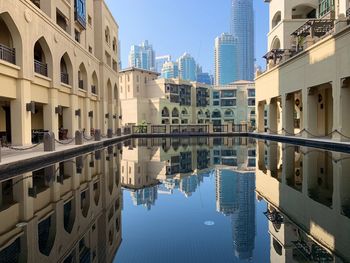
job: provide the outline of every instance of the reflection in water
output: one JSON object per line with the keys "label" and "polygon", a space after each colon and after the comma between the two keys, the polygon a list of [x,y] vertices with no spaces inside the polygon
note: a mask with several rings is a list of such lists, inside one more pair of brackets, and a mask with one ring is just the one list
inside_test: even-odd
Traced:
{"label": "reflection in water", "polygon": [[120,227],[121,213],[120,203],[121,193],[118,164],[121,156],[116,148],[102,150],[97,153],[92,153],[23,174],[12,179],[1,182],[0,203],[1,207],[0,216],[0,262],[111,262],[121,242],[121,231]]}
{"label": "reflection in water", "polygon": [[[269,231],[271,239],[271,249],[270,254],[271,262],[348,262],[350,258],[350,235],[343,233],[349,233],[350,229],[349,205],[350,173],[350,156],[344,153],[330,152],[304,147],[287,145],[275,142],[258,141],[257,145],[258,149],[258,164],[256,172],[256,188],[258,195],[269,203],[265,214],[269,221]],[[276,179],[276,169],[280,171]]]}
{"label": "reflection in water", "polygon": [[[350,156],[344,153],[330,152],[266,141],[252,141],[246,138],[184,138],[178,139],[157,138],[132,140],[17,176],[0,183],[0,262],[160,262],[350,262]],[[261,202],[255,202],[255,191],[258,198]],[[123,222],[120,216],[123,208]]]}

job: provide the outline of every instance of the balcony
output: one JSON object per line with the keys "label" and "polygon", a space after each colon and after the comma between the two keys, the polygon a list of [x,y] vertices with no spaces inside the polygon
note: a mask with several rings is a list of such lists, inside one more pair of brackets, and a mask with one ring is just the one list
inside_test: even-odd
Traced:
{"label": "balcony", "polygon": [[16,63],[16,59],[15,50],[14,48],[10,48],[4,45],[0,44],[0,59],[8,62],[14,64]]}
{"label": "balcony", "polygon": [[35,73],[38,73],[39,74],[47,77],[48,75],[48,68],[47,64],[36,60],[34,60],[34,69]]}
{"label": "balcony", "polygon": [[68,73],[61,72],[61,83],[63,83],[69,85],[69,77]]}

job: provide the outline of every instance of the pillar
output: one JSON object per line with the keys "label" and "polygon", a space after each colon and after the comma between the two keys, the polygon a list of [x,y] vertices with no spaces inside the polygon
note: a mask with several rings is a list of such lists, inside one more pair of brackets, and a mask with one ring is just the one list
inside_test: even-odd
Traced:
{"label": "pillar", "polygon": [[[80,109],[79,108],[78,99],[77,95],[71,94],[70,97],[70,106],[67,110],[67,114],[66,114],[63,116],[64,120],[62,121],[67,124],[68,134],[68,138],[73,138],[75,134],[75,131],[78,130],[79,126],[78,124],[79,120],[78,116],[76,116],[76,110]],[[81,110],[81,114],[83,112],[82,108]]]}
{"label": "pillar", "polygon": [[[304,101],[303,106],[304,117],[303,120],[303,127],[309,132],[315,135],[317,135],[317,129],[318,113],[317,115],[318,104],[317,97],[315,92],[309,88],[304,88],[302,92],[302,97]],[[303,136],[307,138],[314,138],[308,133],[303,133]]]}
{"label": "pillar", "polygon": [[282,127],[283,127],[285,131],[285,135],[289,135],[294,134],[294,94],[284,94],[282,98],[282,105],[284,105],[284,107],[282,107],[282,116],[283,114],[282,123]]}
{"label": "pillar", "polygon": [[263,102],[259,102],[257,108],[257,113],[256,111],[257,117],[257,128],[258,132],[264,132],[265,130],[264,115],[265,107],[265,103]]}
{"label": "pillar", "polygon": [[54,133],[56,138],[58,138],[59,133],[58,120],[58,114],[56,114],[55,110],[58,105],[58,90],[54,88],[50,88],[48,92],[49,92],[49,99],[48,104],[43,106],[44,129],[50,131]]}
{"label": "pillar", "polygon": [[269,133],[278,133],[277,116],[277,103],[275,99],[271,99],[269,106],[268,119],[268,123]]}
{"label": "pillar", "polygon": [[17,97],[15,100],[11,100],[10,104],[11,112],[11,120],[12,126],[11,124],[12,144],[15,145],[31,145],[31,112],[27,112],[26,108],[26,104],[31,101],[31,85],[30,81],[22,79],[23,80],[17,80],[17,87],[16,89]]}

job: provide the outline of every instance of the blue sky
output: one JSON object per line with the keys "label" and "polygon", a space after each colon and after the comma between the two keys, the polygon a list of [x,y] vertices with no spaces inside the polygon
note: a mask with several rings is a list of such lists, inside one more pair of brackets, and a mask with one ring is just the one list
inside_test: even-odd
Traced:
{"label": "blue sky", "polygon": [[[204,71],[214,73],[214,38],[224,32],[228,32],[230,25],[230,0],[123,0],[105,0],[119,25],[119,38],[121,42],[121,55],[123,68],[127,67],[128,62],[127,59],[131,44],[138,44],[145,40],[149,40],[156,52],[156,56],[161,55],[171,54],[174,61],[185,52],[189,52],[203,68]],[[264,62],[261,57],[266,53],[266,35],[268,31],[268,5],[262,0],[254,0],[255,12],[255,56],[259,65],[264,66]]]}

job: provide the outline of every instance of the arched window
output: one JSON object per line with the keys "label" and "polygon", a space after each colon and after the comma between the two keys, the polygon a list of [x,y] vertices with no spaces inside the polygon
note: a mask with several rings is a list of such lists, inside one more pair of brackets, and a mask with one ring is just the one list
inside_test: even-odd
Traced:
{"label": "arched window", "polygon": [[217,110],[217,109],[213,111],[212,114],[212,118],[221,118],[221,114],[220,110]]}
{"label": "arched window", "polygon": [[44,76],[51,76],[52,68],[52,57],[51,52],[45,39],[42,37],[35,43],[34,48],[34,72]]}
{"label": "arched window", "polygon": [[98,80],[96,72],[94,71],[92,75],[92,79],[91,92],[96,95],[98,94]]}
{"label": "arched window", "polygon": [[108,26],[107,26],[105,30],[105,40],[109,45],[110,41],[110,30]]}
{"label": "arched window", "polygon": [[281,48],[281,44],[279,38],[276,36],[273,40],[271,46],[272,51],[274,49],[279,49]]}
{"label": "arched window", "polygon": [[69,57],[67,53],[66,53],[61,57],[60,66],[60,71],[61,77],[60,75],[61,83],[63,83],[69,85],[72,83],[72,65]]}
{"label": "arched window", "polygon": [[174,108],[172,112],[172,117],[177,118],[179,117],[179,112],[177,108]]}
{"label": "arched window", "polygon": [[164,107],[162,111],[162,117],[169,117],[170,116],[169,111],[167,107]]}
{"label": "arched window", "polygon": [[274,16],[272,20],[272,23],[271,24],[273,29],[281,20],[281,11],[278,11]]}
{"label": "arched window", "polygon": [[118,98],[118,89],[117,84],[115,84],[114,89],[114,99],[117,100]]}
{"label": "arched window", "polygon": [[78,85],[79,89],[87,90],[87,73],[85,65],[82,62],[79,67],[78,76]]}

